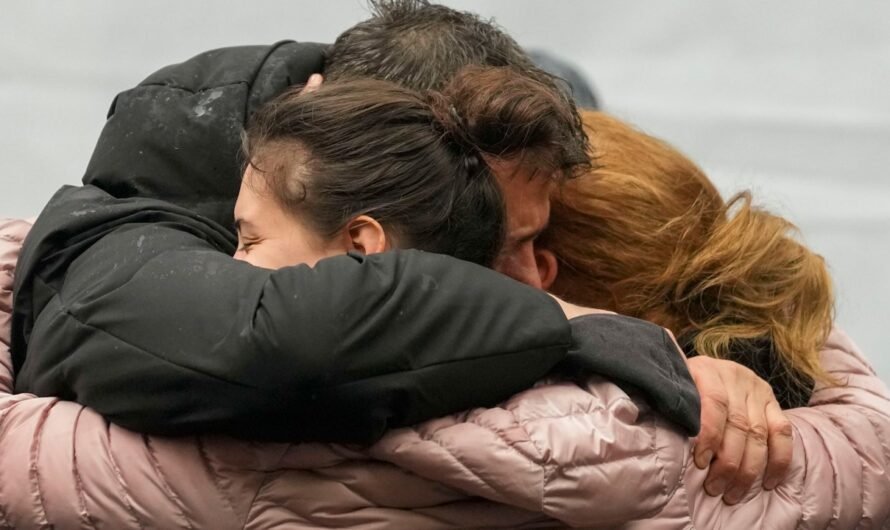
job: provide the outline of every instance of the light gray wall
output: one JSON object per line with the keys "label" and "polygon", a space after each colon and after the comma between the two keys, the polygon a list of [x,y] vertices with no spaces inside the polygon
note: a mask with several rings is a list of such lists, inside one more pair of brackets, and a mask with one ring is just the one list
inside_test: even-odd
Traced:
{"label": "light gray wall", "polygon": [[[445,3],[494,17],[524,45],[552,49],[575,63],[590,77],[607,109],[676,144],[699,162],[727,193],[751,186],[760,202],[790,217],[801,227],[806,242],[826,256],[838,285],[838,317],[890,382],[890,336],[887,329],[890,288],[890,178],[890,3],[876,1],[840,2],[797,0],[774,2],[698,1],[694,2],[477,0]],[[4,2],[0,23],[0,148],[5,168],[0,174],[0,216],[35,215],[56,187],[79,181],[113,96],[158,67],[217,46],[269,42],[284,38],[327,42],[368,13],[360,0],[281,0],[258,3],[223,1],[140,1],[84,0],[77,2]]]}

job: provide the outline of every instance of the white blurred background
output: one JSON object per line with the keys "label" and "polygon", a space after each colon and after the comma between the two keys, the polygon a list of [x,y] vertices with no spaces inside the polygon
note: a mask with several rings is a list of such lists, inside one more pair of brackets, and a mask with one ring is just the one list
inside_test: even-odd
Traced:
{"label": "white blurred background", "polygon": [[[800,227],[807,243],[827,258],[838,287],[838,319],[863,348],[885,381],[890,381],[890,180],[890,3],[866,0],[855,2],[788,0],[782,2],[565,0],[558,2],[523,0],[444,1],[445,4],[493,17],[524,46],[549,50],[575,64],[592,83],[604,108],[675,144],[703,166],[726,193],[752,187],[759,202],[789,217]],[[331,43],[338,33],[368,15],[363,0],[282,0],[262,2],[85,0],[66,2],[45,1],[3,2],[0,29],[0,216],[33,216],[60,185],[79,182],[114,94],[135,84],[153,70],[214,47],[273,42],[283,38]]]}

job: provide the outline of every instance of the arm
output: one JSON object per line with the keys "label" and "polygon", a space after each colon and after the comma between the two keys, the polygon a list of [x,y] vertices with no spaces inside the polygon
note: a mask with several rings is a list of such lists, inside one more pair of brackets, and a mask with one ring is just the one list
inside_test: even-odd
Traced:
{"label": "arm", "polygon": [[[638,345],[629,348],[631,337],[645,336],[647,329],[629,330],[614,335],[609,341],[600,327],[585,335],[597,337],[597,347],[591,350],[606,355],[592,370],[625,387],[641,389],[650,403],[669,419],[685,427],[690,434],[698,434],[695,443],[695,463],[699,468],[709,470],[706,491],[730,504],[736,503],[752,488],[762,480],[767,489],[771,489],[783,479],[791,462],[793,448],[791,424],[784,416],[770,385],[745,366],[735,362],[702,356],[687,359],[686,363],[701,397],[685,414],[695,413],[694,422],[685,421],[680,407],[667,405],[673,403],[671,395],[682,396],[677,386],[669,384],[669,378],[654,385],[631,375],[659,373],[659,367],[673,367],[678,361],[677,356],[633,355],[647,349]],[[608,313],[571,304],[554,297],[569,317]],[[674,367],[671,371],[674,380],[688,378],[687,370]],[[572,354],[560,365],[573,364]],[[670,333],[665,332],[672,343],[681,351]],[[629,352],[618,356],[613,355],[615,351]],[[635,371],[628,375],[627,367]]]}
{"label": "arm", "polygon": [[[43,212],[26,244],[18,270],[13,341],[18,362],[17,390],[78,401],[123,426],[148,433],[179,433],[217,431],[258,438],[368,441],[380,436],[384,430],[477,405],[492,404],[534,383],[565,355],[572,336],[562,311],[547,295],[478,266],[423,252],[393,252],[369,257],[343,256],[323,261],[313,269],[303,266],[268,272],[236,261],[219,251],[202,220],[157,201],[113,199],[90,187],[63,189]],[[86,203],[92,213],[79,215]]]}
{"label": "arm", "polygon": [[[142,437],[109,423],[94,411],[78,404],[24,394],[11,395],[8,383],[0,392],[0,469],[9,480],[0,485],[0,526],[25,527],[45,525],[80,526],[88,519],[93,525],[123,527],[137,525],[167,527],[189,524],[196,527],[240,528],[249,517],[250,504],[223,501],[236,490],[245,498],[253,498],[256,490],[237,490],[245,484],[259,484],[264,472],[274,474],[274,502],[301,515],[305,510],[292,496],[306,484],[297,471],[307,464],[295,457],[300,446],[263,445],[216,439]],[[431,483],[443,482],[472,493],[538,512],[544,504],[549,515],[580,524],[586,520],[622,520],[651,511],[665,502],[660,480],[677,480],[684,444],[664,444],[664,439],[683,438],[612,384],[586,381],[581,385],[552,382],[521,393],[501,407],[432,421],[422,428],[431,436],[416,437],[411,429],[389,435],[372,452],[398,447],[394,456],[412,469],[420,465],[419,475],[405,473],[398,475],[419,488],[439,489]],[[639,351],[625,351],[625,355],[649,354],[657,364],[678,352],[664,346],[661,328],[632,319],[611,316],[572,320],[576,335],[588,335],[576,342],[574,359],[583,355],[584,346],[600,348],[632,332],[657,338]],[[0,225],[0,383],[12,381],[8,352],[12,278],[17,255],[28,224],[16,221]],[[577,444],[595,469],[633,479],[642,502],[620,510],[615,501],[629,502],[612,488],[574,489],[579,476],[570,473],[578,458],[571,444]],[[694,392],[690,379],[663,370],[661,378],[645,369],[654,386],[685,384],[679,394]],[[458,459],[468,459],[466,468],[437,470],[432,466],[446,447],[456,451]],[[221,455],[230,480],[220,482],[207,463],[218,466]],[[498,478],[503,484],[481,481],[488,487],[478,492],[479,479],[465,470]],[[596,368],[599,356],[575,360],[576,366]],[[464,438],[454,433],[473,426],[483,438]],[[514,487],[517,482],[538,480],[542,488]],[[461,502],[449,502],[448,511],[459,514]],[[553,430],[566,431],[554,444],[550,437]],[[496,516],[501,518],[522,513],[504,509]],[[509,418],[513,426],[502,431],[491,426],[506,426],[503,419]],[[424,469],[435,470],[427,483],[422,479]],[[566,415],[564,406],[588,410]],[[660,472],[659,459],[674,463]],[[601,333],[598,345],[590,338],[596,329]],[[478,520],[479,514],[467,513],[468,521]],[[450,501],[467,501],[456,492]],[[654,454],[649,451],[655,441],[661,441]]]}
{"label": "arm", "polygon": [[705,472],[695,468],[687,470],[685,482],[694,508],[696,525],[717,527],[746,524],[750,527],[763,526],[767,520],[773,528],[879,528],[890,522],[890,450],[886,442],[890,437],[890,393],[849,338],[842,332],[834,330],[822,352],[822,361],[829,373],[840,380],[841,386],[818,385],[808,407],[785,411],[793,427],[793,456],[787,478],[771,492],[757,487],[744,496],[741,503],[731,507],[704,493]]}
{"label": "arm", "polygon": [[369,450],[372,456],[465,493],[535,512],[539,511],[567,525],[588,528],[615,528],[660,511],[674,498],[690,448],[689,439],[676,427],[665,421],[640,399],[632,398],[617,386],[595,375],[581,385],[550,380],[514,396],[496,407],[476,410],[389,433]]}
{"label": "arm", "polygon": [[[658,509],[666,500],[661,481],[677,481],[685,445],[663,441],[684,437],[637,405],[615,386],[601,381],[584,383],[584,387],[566,383],[545,384],[524,392],[497,408],[432,421],[416,430],[393,431],[371,451],[435,482],[443,482],[472,494],[537,511],[578,524],[593,520],[622,520]],[[39,526],[48,522],[64,526],[79,526],[86,517],[94,524],[128,527],[138,522],[151,526],[167,527],[181,525],[184,520],[197,527],[242,527],[247,512],[222,501],[225,494],[204,463],[207,456],[199,441],[189,438],[166,440],[134,435],[106,421],[90,409],[55,399],[0,393],[0,468],[10,480],[0,486],[0,524],[16,527]],[[0,381],[12,381],[8,363],[8,311],[10,306],[13,268],[27,224],[15,223],[19,235],[15,242],[0,241],[0,313],[7,321],[0,329],[0,358],[7,370],[0,370]],[[628,505],[627,497],[615,488],[599,487],[589,481],[581,483],[589,490],[575,488],[580,476],[569,471],[579,461],[572,444],[583,449],[583,455],[598,472],[621,475],[634,483],[642,503]],[[235,455],[241,466],[241,476],[281,458],[279,448],[228,447],[224,454]],[[300,480],[277,472],[275,480],[286,493],[301,486]],[[450,449],[467,467],[453,466],[454,457],[442,461],[438,456]],[[471,438],[454,434],[474,427],[477,436]],[[573,326],[595,323],[596,318],[573,320]],[[571,416],[564,412],[573,403],[582,410]],[[555,429],[563,433],[555,445],[550,438]],[[502,485],[478,477],[491,477],[493,472]],[[663,471],[659,459],[670,464]],[[631,318],[620,322],[637,325]],[[120,482],[122,488],[107,487]]]}
{"label": "arm", "polygon": [[446,484],[465,493],[531,511],[539,511],[566,524],[583,527],[612,528],[662,510],[674,496],[688,458],[690,443],[687,433],[695,433],[699,416],[698,397],[680,352],[663,328],[640,320],[595,310],[575,311],[564,308],[571,316],[575,347],[555,371],[557,375],[491,409],[478,409],[392,432],[370,449],[371,456],[394,464],[418,476]]}

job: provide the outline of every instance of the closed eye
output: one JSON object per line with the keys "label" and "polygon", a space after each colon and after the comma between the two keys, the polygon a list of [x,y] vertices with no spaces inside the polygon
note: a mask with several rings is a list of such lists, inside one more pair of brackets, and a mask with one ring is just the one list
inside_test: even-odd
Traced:
{"label": "closed eye", "polygon": [[255,241],[243,241],[239,239],[239,245],[237,249],[237,251],[242,252],[246,252],[250,250],[257,242]]}

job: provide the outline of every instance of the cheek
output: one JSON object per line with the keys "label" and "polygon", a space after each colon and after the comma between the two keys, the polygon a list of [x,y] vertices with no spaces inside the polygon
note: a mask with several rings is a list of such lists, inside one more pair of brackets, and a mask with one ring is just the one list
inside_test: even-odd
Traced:
{"label": "cheek", "polygon": [[305,236],[301,237],[297,236],[289,239],[286,243],[284,241],[278,250],[282,266],[291,266],[300,264],[304,264],[313,267],[322,259],[342,252],[332,251],[317,241],[312,240]]}
{"label": "cheek", "polygon": [[333,254],[320,249],[308,248],[304,245],[280,244],[271,241],[263,244],[256,245],[245,253],[243,260],[255,266],[268,269],[276,269],[303,264],[314,267],[318,261]]}
{"label": "cheek", "polygon": [[320,252],[309,252],[307,253],[303,253],[295,264],[305,264],[311,267],[314,267],[318,261],[335,254],[331,254]]}
{"label": "cheek", "polygon": [[304,257],[297,255],[289,246],[273,240],[266,240],[251,245],[247,250],[238,250],[233,256],[234,259],[242,261],[261,268],[274,270],[280,268],[305,262]]}
{"label": "cheek", "polygon": [[281,237],[268,237],[252,244],[245,250],[237,250],[232,258],[243,261],[255,266],[267,269],[275,269],[302,264],[313,266],[322,259],[331,256],[345,253],[347,249],[338,247],[332,244],[325,245],[297,227]]}
{"label": "cheek", "polygon": [[249,251],[239,250],[233,255],[234,259],[248,263],[257,267],[268,269],[277,269],[282,267],[280,260],[276,259],[274,255],[270,255],[267,248],[264,248],[263,245],[254,245]]}

